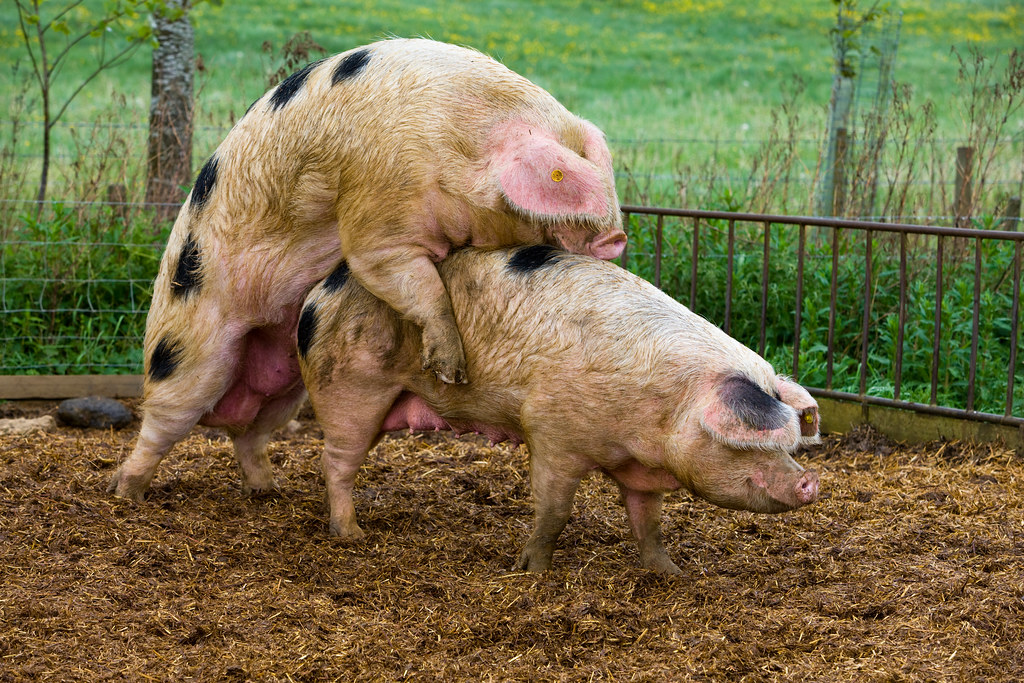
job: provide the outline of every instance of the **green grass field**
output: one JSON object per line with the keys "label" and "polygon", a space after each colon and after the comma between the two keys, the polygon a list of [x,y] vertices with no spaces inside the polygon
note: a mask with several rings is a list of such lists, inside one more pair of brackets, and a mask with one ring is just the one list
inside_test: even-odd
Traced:
{"label": "green grass field", "polygon": [[[783,91],[796,75],[808,86],[798,102],[809,136],[818,138],[829,96],[832,70],[829,30],[835,23],[835,5],[829,0],[746,0],[605,1],[601,0],[440,2],[313,0],[282,2],[225,2],[220,6],[202,4],[193,11],[197,49],[205,68],[200,77],[197,160],[211,151],[232,121],[266,89],[266,75],[276,64],[260,50],[266,40],[278,48],[296,32],[307,31],[331,53],[389,36],[422,36],[477,47],[544,86],[572,110],[598,124],[619,147],[630,141],[758,141],[767,135],[773,109],[781,103]],[[942,134],[956,137],[961,121],[949,91],[957,66],[950,49],[974,44],[994,56],[1024,45],[1024,10],[1018,0],[903,0],[890,3],[904,15],[895,78],[913,86],[916,100],[934,100]],[[98,78],[77,98],[63,122],[81,126],[106,114],[122,124],[144,125],[148,106],[150,50],[144,48],[127,64]],[[25,62],[15,74],[11,68],[24,57],[12,2],[0,3],[0,106],[6,112],[28,77]],[[82,51],[61,75],[57,93],[66,96],[84,73],[89,56]],[[28,122],[40,119],[31,100],[23,115]],[[22,143],[31,151],[36,143],[27,137]],[[743,165],[743,153],[736,153],[735,163]],[[89,0],[83,6],[95,8],[101,3]],[[711,154],[698,148],[692,154]]]}

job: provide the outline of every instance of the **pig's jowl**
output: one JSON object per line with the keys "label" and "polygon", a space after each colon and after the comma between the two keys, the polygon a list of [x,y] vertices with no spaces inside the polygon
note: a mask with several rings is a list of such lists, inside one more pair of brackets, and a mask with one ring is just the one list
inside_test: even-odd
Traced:
{"label": "pig's jowl", "polygon": [[453,247],[549,243],[600,258],[615,258],[625,246],[610,157],[602,132],[573,115],[542,89],[478,52],[433,41],[394,39],[373,44],[308,65],[253,103],[205,164],[172,229],[154,287],[144,343],[145,385],[144,417],[136,447],[111,480],[115,494],[141,500],[161,459],[197,422],[226,428],[232,436],[245,490],[262,490],[275,485],[265,450],[269,431],[289,420],[305,394],[295,353],[295,331],[303,298],[343,257],[359,282],[421,330],[421,366],[445,382],[471,382],[450,301],[435,267]]}
{"label": "pig's jowl", "polygon": [[818,404],[802,387],[776,374],[764,359],[645,281],[612,264],[543,246],[484,251],[458,250],[439,265],[465,345],[467,365],[473,380],[469,385],[440,384],[419,366],[419,330],[357,284],[342,265],[307,297],[299,327],[300,365],[326,441],[322,460],[330,505],[330,531],[353,540],[364,536],[356,520],[352,494],[356,472],[383,432],[408,428],[481,432],[496,440],[508,439],[528,445],[535,512],[534,528],[515,567],[537,571],[549,568],[556,540],[567,521],[577,485],[589,472],[600,470],[618,483],[643,566],[662,572],[678,572],[661,543],[660,516],[664,492],[683,487],[719,506],[769,513],[795,509],[818,499],[818,475],[799,466],[790,455],[799,445],[818,442]]}

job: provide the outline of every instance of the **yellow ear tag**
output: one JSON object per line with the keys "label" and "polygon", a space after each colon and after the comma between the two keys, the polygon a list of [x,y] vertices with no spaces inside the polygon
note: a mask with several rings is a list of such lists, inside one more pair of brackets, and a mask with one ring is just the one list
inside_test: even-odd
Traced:
{"label": "yellow ear tag", "polygon": [[561,182],[564,176],[563,172],[559,169],[554,169],[551,174],[551,177],[554,182]]}

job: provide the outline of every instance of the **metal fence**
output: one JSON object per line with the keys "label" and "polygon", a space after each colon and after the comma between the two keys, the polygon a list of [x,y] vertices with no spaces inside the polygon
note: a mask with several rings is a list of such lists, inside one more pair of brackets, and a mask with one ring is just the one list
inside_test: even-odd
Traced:
{"label": "metal fence", "polygon": [[[1024,373],[1018,364],[1023,233],[800,217],[623,206],[631,242],[620,263],[642,275],[759,352],[817,396],[1013,426],[1024,426]],[[737,317],[738,306],[748,309]]]}
{"label": "metal fence", "polygon": [[[1018,364],[1023,233],[797,217],[623,206],[630,244],[620,261],[767,358],[778,370],[789,373],[817,396],[1017,427],[1024,425],[1024,372]],[[82,223],[69,216],[65,234],[21,234],[0,247],[0,376],[38,375],[135,374],[141,372],[141,335],[163,237],[107,234],[116,221],[96,220],[96,233],[83,234]]]}

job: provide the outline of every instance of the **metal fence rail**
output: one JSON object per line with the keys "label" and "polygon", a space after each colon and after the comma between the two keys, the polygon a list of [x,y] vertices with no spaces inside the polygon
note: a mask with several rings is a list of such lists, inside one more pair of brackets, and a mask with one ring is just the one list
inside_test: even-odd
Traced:
{"label": "metal fence rail", "polygon": [[[803,217],[622,206],[631,242],[620,264],[649,278],[694,310],[765,355],[780,369],[781,346],[790,344],[789,371],[816,396],[911,410],[921,413],[1014,426],[1024,425],[1020,410],[1022,374],[1018,361],[1023,233]],[[734,333],[738,259],[759,260],[759,318],[754,336]],[[828,285],[827,328],[824,344],[805,344],[810,320],[805,279],[811,276]],[[913,338],[917,359],[928,356],[929,381],[916,387],[916,394],[926,393],[928,400],[906,396],[908,340]],[[850,333],[850,320],[844,320],[840,291],[844,278],[857,271],[861,274],[855,288],[861,295],[856,335]],[[780,272],[791,272],[795,279],[785,289],[789,301],[774,302],[775,317],[768,311],[779,284],[771,279]],[[878,325],[896,331],[888,353],[878,347]],[[800,373],[814,353],[824,353],[823,373]],[[929,321],[909,314],[911,297],[919,314],[928,295],[929,284],[932,309]],[[775,321],[786,307],[793,323],[781,338]],[[979,406],[979,370],[984,365],[988,399]],[[895,311],[878,312],[877,301],[887,294],[895,300]],[[710,285],[724,300],[719,307],[700,296]],[[702,277],[701,268],[714,259],[723,260],[712,272],[715,282]],[[1001,406],[996,407],[989,384],[996,378],[1001,384]],[[882,392],[871,382],[880,369],[889,380]],[[839,377],[841,359],[848,370],[852,358],[857,377]],[[949,385],[960,387],[957,404],[951,405]],[[969,314],[949,308],[968,298]],[[959,315],[960,329],[951,329],[951,314]],[[666,281],[666,268],[674,268],[674,284]],[[963,362],[951,367],[949,355],[958,355]],[[930,348],[920,348],[925,337],[931,337]],[[950,301],[950,290],[960,295]],[[819,309],[813,317],[823,320]]]}
{"label": "metal fence rail", "polygon": [[[1024,436],[1024,369],[1019,365],[1023,233],[786,216],[623,206],[630,242],[621,262],[755,350],[818,397],[1015,427]],[[20,235],[0,246],[0,372],[11,397],[64,390],[44,388],[46,375],[141,372],[141,336],[151,288],[163,242],[162,237],[84,239],[80,222],[67,219],[68,235]],[[30,339],[45,338],[45,356],[32,355]]]}

